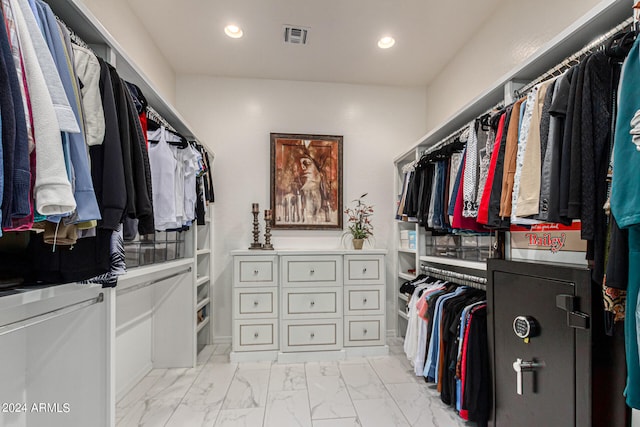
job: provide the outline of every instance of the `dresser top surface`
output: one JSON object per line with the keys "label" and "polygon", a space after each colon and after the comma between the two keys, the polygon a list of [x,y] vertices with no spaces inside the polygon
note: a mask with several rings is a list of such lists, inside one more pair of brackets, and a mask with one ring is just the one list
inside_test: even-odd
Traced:
{"label": "dresser top surface", "polygon": [[240,255],[244,256],[249,255],[261,256],[278,255],[387,255],[387,249],[364,249],[360,250],[348,249],[288,249],[266,250],[252,250],[244,249],[242,250],[234,250],[230,253],[235,256]]}

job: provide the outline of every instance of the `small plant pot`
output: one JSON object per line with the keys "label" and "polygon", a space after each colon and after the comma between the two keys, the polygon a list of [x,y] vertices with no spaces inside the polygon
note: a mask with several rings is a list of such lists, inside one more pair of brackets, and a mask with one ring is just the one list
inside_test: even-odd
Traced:
{"label": "small plant pot", "polygon": [[365,239],[354,239],[352,240],[353,246],[353,248],[357,250],[361,250],[363,248],[364,240]]}

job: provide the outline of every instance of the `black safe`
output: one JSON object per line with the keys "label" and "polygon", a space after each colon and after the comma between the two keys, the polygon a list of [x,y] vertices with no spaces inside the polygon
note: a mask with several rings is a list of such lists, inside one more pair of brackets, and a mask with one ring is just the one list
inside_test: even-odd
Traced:
{"label": "black safe", "polygon": [[624,354],[623,324],[617,324],[614,336],[604,334],[604,315],[600,286],[592,282],[590,271],[585,267],[572,267],[540,263],[497,260],[488,260],[487,284],[489,346],[493,383],[492,417],[489,426],[501,427],[626,427],[630,420],[623,396],[626,372]]}

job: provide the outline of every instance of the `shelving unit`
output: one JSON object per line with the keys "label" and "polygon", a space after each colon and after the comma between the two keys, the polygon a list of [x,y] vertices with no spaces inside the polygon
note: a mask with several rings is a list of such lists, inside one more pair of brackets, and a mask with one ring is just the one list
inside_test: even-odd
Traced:
{"label": "shelving unit", "polygon": [[[424,150],[436,144],[500,102],[510,103],[515,89],[536,78],[572,54],[578,51],[594,39],[622,22],[632,14],[631,3],[620,0],[601,1],[587,13],[546,44],[522,64],[498,79],[481,94],[421,138],[407,150],[394,159],[395,177],[394,193],[395,201],[402,191],[404,176],[403,167],[419,159]],[[486,271],[486,263],[482,262],[434,256],[425,256],[426,249],[424,244],[426,232],[415,223],[394,218],[396,247],[395,252],[396,285],[397,336],[405,336],[407,315],[397,308],[405,304],[404,296],[398,292],[402,281],[410,280],[413,275],[407,271],[412,268],[419,274],[420,262],[448,267],[455,271],[465,270],[473,272]],[[417,250],[415,254],[400,248],[400,234],[401,230],[416,230],[416,240]]]}
{"label": "shelving unit", "polygon": [[[408,300],[405,295],[401,294],[399,291],[400,284],[406,281],[415,279],[419,270],[419,259],[424,253],[422,249],[424,245],[422,241],[423,238],[420,225],[414,220],[407,218],[396,218],[394,222],[394,231],[396,246],[394,253],[394,266],[396,273],[395,283],[396,281],[394,302],[397,313],[398,311],[396,330],[397,336],[404,336],[406,330],[408,317],[400,308],[405,306]],[[394,185],[396,201],[399,203],[398,196],[403,193],[404,179],[404,167],[419,159],[422,151],[421,147],[414,147],[394,161],[395,173],[395,185]],[[402,231],[414,231],[416,234],[416,249],[409,249],[400,247]]]}
{"label": "shelving unit", "polygon": [[451,258],[431,256],[421,256],[419,261],[423,261],[427,263],[435,263],[455,267],[459,267],[472,269],[479,270],[486,270],[486,262],[477,261],[473,261]]}
{"label": "shelving unit", "polygon": [[[204,226],[193,226],[184,244],[178,245],[178,252],[186,254],[186,258],[132,269],[122,276],[116,289],[104,293],[110,297],[110,323],[102,329],[108,335],[110,350],[105,351],[94,345],[92,340],[85,340],[84,349],[74,350],[76,354],[85,354],[92,363],[92,372],[109,375],[103,388],[107,396],[99,400],[100,408],[74,403],[72,412],[92,411],[91,417],[63,424],[70,425],[113,425],[115,421],[115,402],[126,393],[153,368],[191,368],[195,366],[198,349],[211,341],[213,305],[210,287],[211,267],[210,256],[212,225],[210,216]],[[92,12],[84,0],[47,0],[53,11],[60,18],[102,58],[116,68],[122,78],[140,87],[150,105],[180,133],[189,140],[198,140],[191,127],[171,103],[167,101],[148,77]],[[44,390],[59,388],[61,382],[52,380],[52,384],[38,385]],[[197,309],[207,309],[207,315],[201,323],[197,322]],[[101,358],[91,356],[94,351],[102,351],[106,360],[105,367]],[[20,401],[19,395],[11,399],[6,395],[4,401]],[[51,365],[46,368],[51,371],[58,371],[57,366]],[[92,381],[92,376],[82,374],[87,381]],[[14,377],[7,376],[8,383],[13,383]],[[47,354],[48,350],[39,353]]]}
{"label": "shelving unit", "polygon": [[398,277],[405,280],[413,280],[417,277],[416,275],[403,273],[399,272],[401,273],[398,273]]}
{"label": "shelving unit", "polygon": [[198,333],[203,329],[208,326],[209,326],[210,322],[210,315],[207,315],[204,319],[197,324],[197,328],[196,329],[197,333]]}
{"label": "shelving unit", "polygon": [[[211,283],[211,270],[212,264],[211,259],[212,223],[210,219],[211,211],[209,208],[206,216],[204,225],[194,225],[194,242],[193,251],[195,255],[194,260],[194,281],[195,285],[194,314],[194,322],[196,354],[205,346],[211,343],[213,330],[211,319],[213,312],[213,305]],[[203,316],[198,315],[203,309]]]}
{"label": "shelving unit", "polygon": [[209,282],[210,280],[209,276],[205,276],[197,278],[196,283],[196,288],[200,288],[203,285]]}

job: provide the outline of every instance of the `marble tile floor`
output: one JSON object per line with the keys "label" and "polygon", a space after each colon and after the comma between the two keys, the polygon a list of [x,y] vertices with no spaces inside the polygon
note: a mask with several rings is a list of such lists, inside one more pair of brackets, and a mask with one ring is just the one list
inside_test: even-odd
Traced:
{"label": "marble tile floor", "polygon": [[230,345],[209,345],[199,353],[197,367],[192,369],[157,369],[152,371],[118,402],[116,410],[117,427],[321,427],[385,427],[408,426],[433,427],[471,427],[475,425],[461,420],[452,409],[443,404],[434,388],[415,376],[402,350],[402,339],[391,338],[389,342],[390,356],[351,359],[335,362],[313,362],[297,364],[281,364],[268,362],[250,363],[229,363]]}

